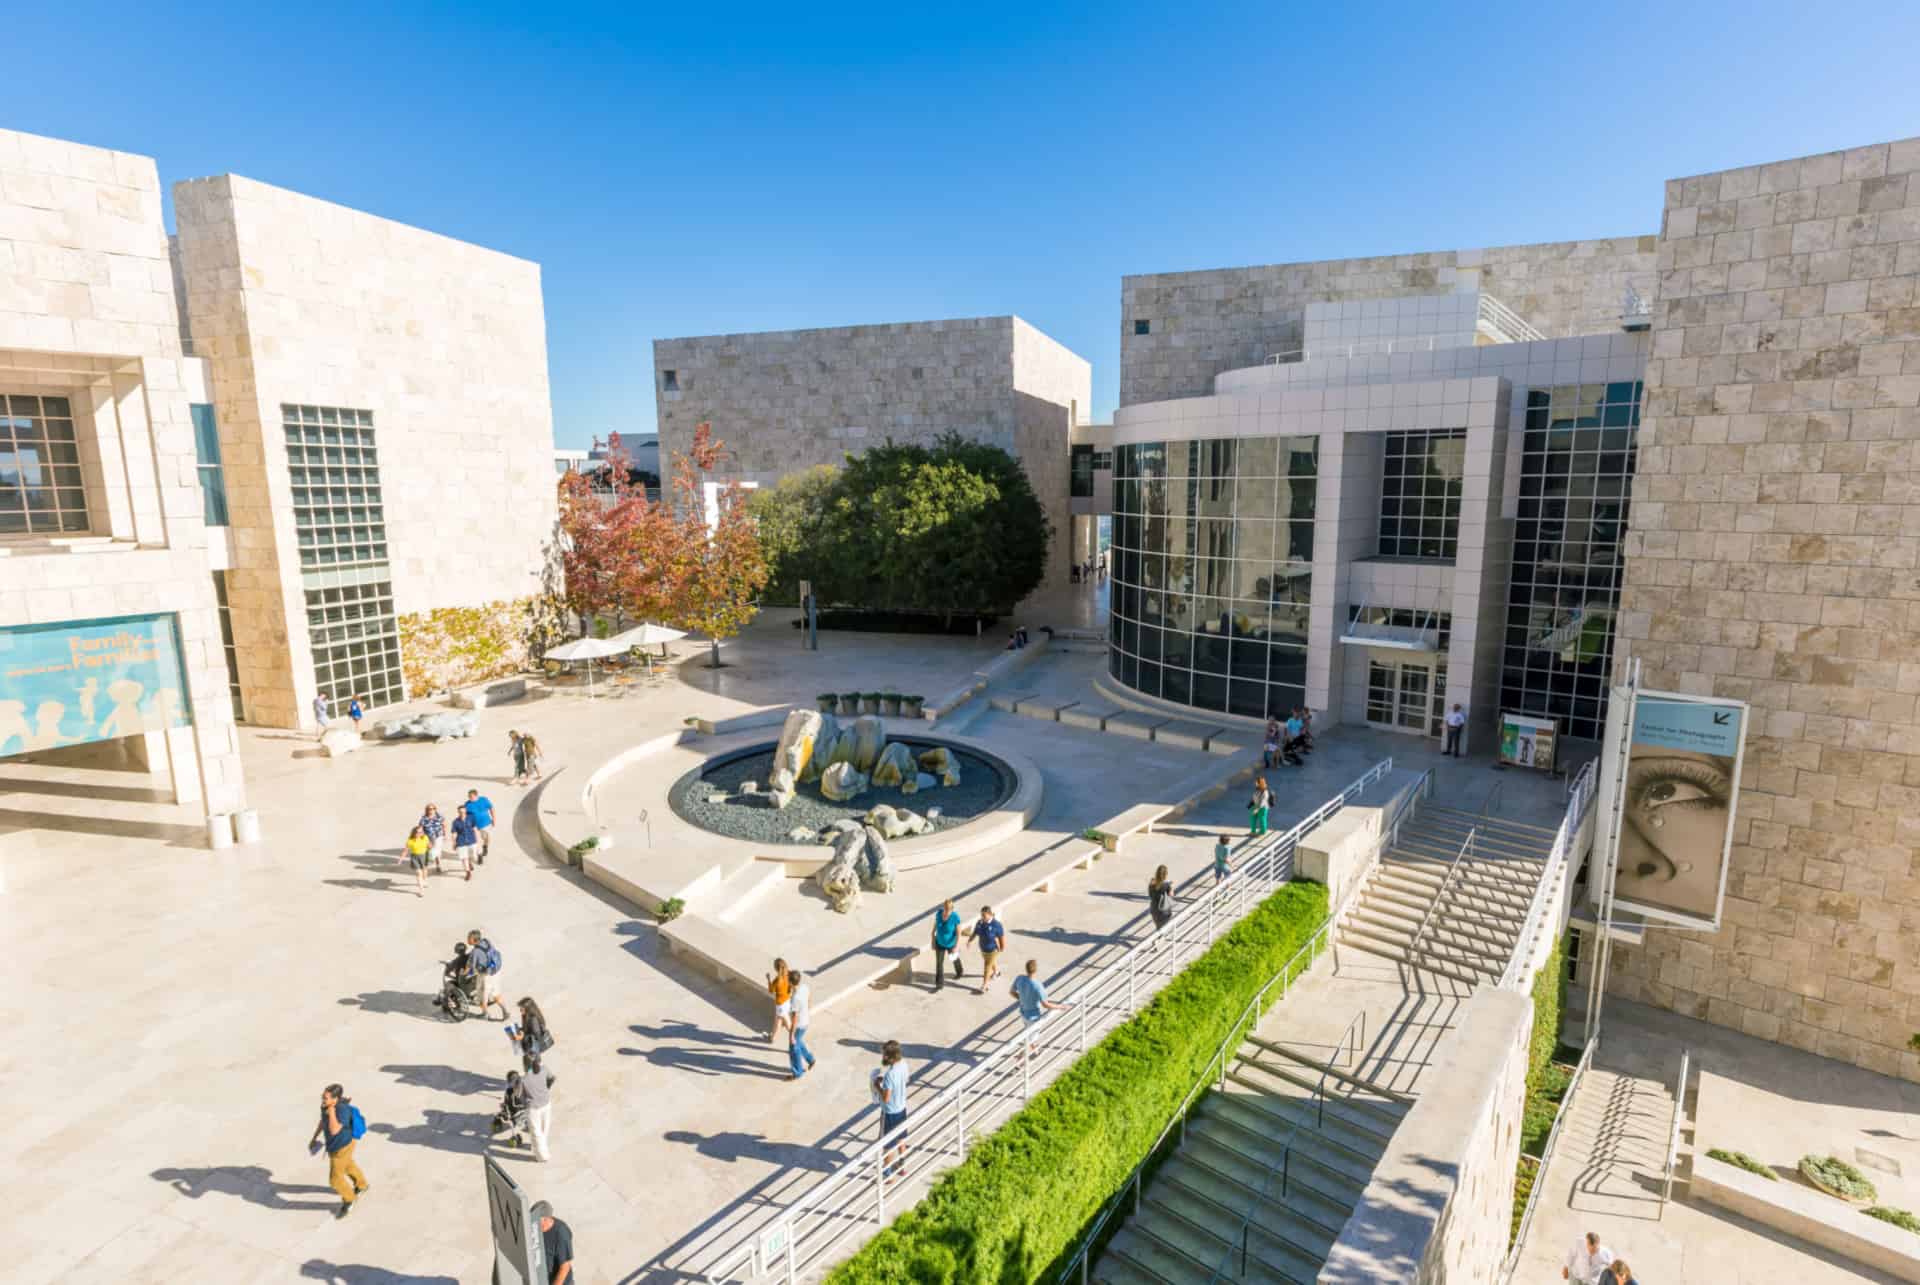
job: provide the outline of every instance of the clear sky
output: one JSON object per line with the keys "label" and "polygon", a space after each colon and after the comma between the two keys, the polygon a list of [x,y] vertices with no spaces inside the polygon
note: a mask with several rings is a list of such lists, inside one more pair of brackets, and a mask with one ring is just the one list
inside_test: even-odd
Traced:
{"label": "clear sky", "polygon": [[654,337],[1016,312],[1094,362],[1096,418],[1115,405],[1122,274],[1657,231],[1664,178],[1920,134],[1920,5],[1909,3],[1352,4],[834,5],[261,5],[37,4],[9,8],[0,125],[156,156],[163,182],[231,171],[527,257],[543,264],[557,444],[582,447],[595,432],[651,430]]}

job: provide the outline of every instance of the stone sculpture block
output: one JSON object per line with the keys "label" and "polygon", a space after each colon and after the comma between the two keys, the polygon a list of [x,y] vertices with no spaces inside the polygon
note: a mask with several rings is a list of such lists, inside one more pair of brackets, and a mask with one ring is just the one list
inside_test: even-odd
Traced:
{"label": "stone sculpture block", "polygon": [[321,747],[329,757],[337,757],[357,751],[363,744],[363,737],[349,726],[336,725],[328,729],[320,738]]}
{"label": "stone sculpture block", "polygon": [[816,885],[827,898],[835,911],[843,914],[858,906],[861,899],[860,866],[867,844],[864,830],[841,834],[835,842],[832,857],[813,876]]}
{"label": "stone sculpture block", "polygon": [[850,728],[854,739],[852,763],[862,773],[870,774],[874,769],[886,744],[884,725],[880,717],[868,715],[856,719]]}
{"label": "stone sculpture block", "polygon": [[380,723],[377,730],[383,739],[429,739],[439,742],[451,739],[472,737],[477,731],[480,717],[476,711],[442,712],[416,714],[407,718],[386,720]]}
{"label": "stone sculpture block", "polygon": [[817,781],[825,769],[842,729],[833,714],[819,713],[820,725],[815,737],[812,751],[806,763],[800,770],[798,777],[800,783],[809,784]]}
{"label": "stone sculpture block", "polygon": [[822,775],[820,783],[821,792],[824,797],[835,802],[850,801],[869,788],[870,778],[864,773],[859,771],[850,763],[833,763]]}
{"label": "stone sculpture block", "polygon": [[877,787],[904,787],[906,782],[916,775],[916,765],[910,750],[904,743],[892,742],[885,746],[871,774],[872,783]]}
{"label": "stone sculpture block", "polygon": [[815,752],[823,716],[816,709],[794,709],[787,714],[775,752],[768,783],[774,806],[783,809],[793,800],[795,788]]}
{"label": "stone sculpture block", "polygon": [[860,885],[864,890],[884,894],[893,892],[896,873],[885,839],[879,830],[871,826],[866,826],[863,833],[863,846],[864,856],[860,876]]}
{"label": "stone sculpture block", "polygon": [[957,757],[944,747],[936,747],[922,752],[918,757],[918,765],[921,770],[935,776],[942,786],[951,787],[960,783],[960,771]]}

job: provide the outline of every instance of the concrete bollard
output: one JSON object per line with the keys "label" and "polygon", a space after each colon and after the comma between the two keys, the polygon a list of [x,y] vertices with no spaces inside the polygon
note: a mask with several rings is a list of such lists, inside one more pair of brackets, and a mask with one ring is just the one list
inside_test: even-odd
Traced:
{"label": "concrete bollard", "polygon": [[206,818],[207,844],[209,848],[216,851],[230,849],[235,841],[231,813],[213,813]]}

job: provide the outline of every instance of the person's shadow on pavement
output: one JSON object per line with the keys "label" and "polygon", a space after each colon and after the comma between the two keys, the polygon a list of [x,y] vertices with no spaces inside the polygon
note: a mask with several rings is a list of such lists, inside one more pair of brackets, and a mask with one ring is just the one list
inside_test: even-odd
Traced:
{"label": "person's shadow on pavement", "polygon": [[830,1172],[836,1167],[834,1155],[822,1149],[795,1144],[769,1141],[763,1134],[732,1131],[705,1135],[689,1130],[673,1130],[662,1135],[666,1141],[692,1145],[700,1155],[727,1163],[743,1159],[760,1161],[772,1166]]}
{"label": "person's shadow on pavement", "polygon": [[[152,1171],[151,1178],[170,1184],[178,1194],[194,1200],[209,1194],[230,1195],[272,1209],[332,1212],[339,1204],[338,1196],[326,1185],[274,1183],[270,1169],[263,1166],[220,1166],[201,1168],[164,1168]],[[327,1198],[317,1202],[287,1200],[288,1195],[321,1194]]]}
{"label": "person's shadow on pavement", "polygon": [[397,1273],[387,1269],[360,1264],[336,1264],[315,1257],[303,1263],[300,1269],[301,1278],[328,1282],[332,1285],[461,1285],[456,1277],[439,1275],[426,1276]]}

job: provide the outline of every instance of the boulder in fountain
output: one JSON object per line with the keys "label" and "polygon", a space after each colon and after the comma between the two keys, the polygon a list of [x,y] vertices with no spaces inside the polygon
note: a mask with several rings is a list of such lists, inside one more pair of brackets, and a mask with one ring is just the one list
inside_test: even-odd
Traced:
{"label": "boulder in fountain", "polygon": [[829,766],[820,779],[820,789],[823,796],[832,802],[847,802],[869,789],[870,778],[864,773],[856,769],[852,763],[838,762]]}
{"label": "boulder in fountain", "polygon": [[874,787],[889,788],[904,788],[907,781],[916,776],[916,765],[910,750],[904,743],[890,742],[884,748],[872,771],[871,780]]}
{"label": "boulder in fountain", "polygon": [[768,783],[774,806],[783,809],[792,801],[795,789],[817,746],[822,720],[820,712],[813,709],[794,709],[787,715],[775,752]]}
{"label": "boulder in fountain", "polygon": [[864,831],[843,834],[835,841],[832,858],[814,873],[813,879],[836,912],[844,914],[857,907],[861,899],[861,864],[868,843]]}
{"label": "boulder in fountain", "polygon": [[918,769],[936,777],[942,786],[951,787],[960,783],[960,772],[957,756],[944,747],[934,747],[921,753],[918,757]]}
{"label": "boulder in fountain", "polygon": [[884,724],[878,716],[868,715],[856,719],[850,728],[854,741],[852,763],[860,772],[870,774],[879,760],[886,743]]}
{"label": "boulder in fountain", "polygon": [[864,856],[860,873],[860,885],[864,890],[879,893],[889,893],[893,891],[896,873],[885,839],[879,830],[871,826],[866,826],[863,835],[863,848]]}

